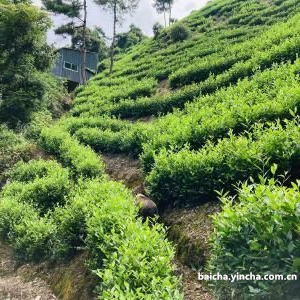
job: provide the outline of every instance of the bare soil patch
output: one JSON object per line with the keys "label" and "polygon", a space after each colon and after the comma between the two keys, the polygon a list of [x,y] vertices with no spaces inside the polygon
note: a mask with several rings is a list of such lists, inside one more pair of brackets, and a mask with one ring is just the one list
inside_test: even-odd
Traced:
{"label": "bare soil patch", "polygon": [[101,157],[106,165],[106,171],[112,180],[118,181],[122,181],[128,188],[132,189],[134,193],[144,193],[143,178],[143,174],[140,167],[140,163],[138,159],[135,159],[128,155],[122,154],[109,154],[101,153]]}
{"label": "bare soil patch", "polygon": [[7,246],[0,242],[0,299],[3,300],[57,300],[58,298],[54,295],[49,286],[46,282],[37,276],[29,280],[26,280],[26,274],[31,266],[27,265],[18,268],[14,263],[12,250]]}

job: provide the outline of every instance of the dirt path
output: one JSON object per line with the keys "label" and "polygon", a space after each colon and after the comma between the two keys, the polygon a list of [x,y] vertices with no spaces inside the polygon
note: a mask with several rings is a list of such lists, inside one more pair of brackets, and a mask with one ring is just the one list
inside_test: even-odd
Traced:
{"label": "dirt path", "polygon": [[177,273],[182,276],[183,282],[183,284],[184,300],[214,300],[214,298],[211,294],[211,293],[206,287],[203,282],[199,281],[198,280],[198,274],[197,272],[178,262],[176,262]]}
{"label": "dirt path", "polygon": [[106,165],[106,171],[112,180],[118,181],[122,181],[127,187],[131,189],[136,193],[144,193],[143,182],[143,175],[140,166],[139,160],[135,159],[128,155],[122,154],[109,154],[101,153],[101,157]]}
{"label": "dirt path", "polygon": [[0,300],[59,300],[52,292],[46,282],[38,278],[35,278],[27,282],[24,278],[29,267],[28,264],[16,269],[11,249],[7,246],[0,242]]}

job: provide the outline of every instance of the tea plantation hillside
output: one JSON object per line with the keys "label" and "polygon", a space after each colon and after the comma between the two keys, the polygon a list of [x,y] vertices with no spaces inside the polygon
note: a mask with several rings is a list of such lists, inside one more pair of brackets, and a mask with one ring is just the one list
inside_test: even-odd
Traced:
{"label": "tea plantation hillside", "polygon": [[[16,255],[21,261],[49,260],[53,262],[65,261],[84,250],[87,255],[87,268],[96,275],[96,293],[99,299],[208,299],[204,294],[193,294],[188,285],[174,270],[174,256],[190,269],[201,269],[204,273],[239,274],[256,274],[262,277],[277,274],[284,276],[282,280],[220,281],[211,280],[204,285],[209,292],[209,299],[283,299],[300,299],[300,183],[299,179],[300,149],[300,4],[299,0],[213,0],[203,8],[133,47],[126,53],[116,57],[113,74],[109,74],[106,60],[99,67],[100,72],[88,82],[87,86],[77,88],[70,112],[51,125],[39,129],[38,145],[48,154],[48,159],[17,163],[5,176],[9,180],[0,193],[0,235],[14,247]],[[163,219],[144,221],[138,217],[138,209],[134,204],[134,193],[122,183],[109,180],[103,156],[124,157],[139,161],[143,174],[143,187],[150,198],[156,203]],[[290,274],[295,274],[297,280],[284,280]],[[166,222],[173,213],[177,216]]]}

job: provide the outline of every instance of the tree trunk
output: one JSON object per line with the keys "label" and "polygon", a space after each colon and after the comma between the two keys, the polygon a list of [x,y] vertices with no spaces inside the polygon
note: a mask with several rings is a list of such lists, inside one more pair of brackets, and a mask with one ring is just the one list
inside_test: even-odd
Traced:
{"label": "tree trunk", "polygon": [[172,8],[171,3],[169,3],[169,27],[171,24],[171,16]]}
{"label": "tree trunk", "polygon": [[167,27],[166,22],[166,9],[164,9],[164,19],[165,29]]}
{"label": "tree trunk", "polygon": [[86,80],[87,82],[86,75],[86,30],[87,12],[87,5],[86,0],[84,0],[83,5],[84,10],[83,27],[83,44],[81,48],[82,56],[81,72],[82,80],[84,85],[86,85]]}
{"label": "tree trunk", "polygon": [[117,1],[114,1],[113,14],[114,18],[113,23],[113,35],[111,47],[110,52],[110,74],[111,74],[113,70],[114,60],[114,53],[115,43],[116,33],[117,15]]}

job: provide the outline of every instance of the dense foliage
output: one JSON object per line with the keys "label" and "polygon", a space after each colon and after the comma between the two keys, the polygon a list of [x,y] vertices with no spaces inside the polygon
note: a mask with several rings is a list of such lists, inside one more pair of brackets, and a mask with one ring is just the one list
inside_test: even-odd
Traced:
{"label": "dense foliage", "polygon": [[75,176],[82,176],[91,178],[100,176],[104,174],[104,165],[100,158],[88,147],[79,144],[77,140],[71,138],[69,134],[57,128],[51,127],[53,128],[45,128],[41,133],[41,143],[45,150],[51,153],[58,155],[60,159],[65,165],[70,167]]}
{"label": "dense foliage", "polygon": [[147,37],[143,34],[142,30],[133,24],[131,24],[128,32],[122,33],[118,33],[116,36],[116,47],[115,51],[118,52],[124,52],[126,51],[135,45],[139,44],[140,42],[146,38]]}
{"label": "dense foliage", "polygon": [[[300,52],[300,6],[298,1],[217,0],[209,3],[204,9],[194,12],[187,18],[165,29],[155,25],[155,39],[146,39],[123,55],[118,55],[113,73],[108,77],[109,72],[105,70],[91,80],[85,89],[78,89],[70,115],[61,120],[59,126],[80,142],[100,152],[126,153],[139,157],[146,179],[147,190],[152,198],[163,208],[170,206],[200,205],[205,201],[217,198],[216,190],[224,190],[234,194],[238,182],[252,178],[256,183],[275,162],[281,172],[295,171],[299,163],[299,120],[298,115],[300,100],[299,80],[300,66],[298,57]],[[257,286],[255,282],[250,288],[242,283],[239,287],[234,285],[215,286],[218,295],[249,294],[255,292],[259,295],[273,296],[286,288],[286,295],[291,294],[294,287],[279,283],[275,285]],[[246,251],[240,255],[228,255],[227,266],[235,265],[237,269],[225,270],[229,273],[243,268],[242,257],[253,254]],[[213,265],[217,271],[221,257],[231,250],[216,243],[216,258]],[[274,185],[267,187],[276,193],[285,190]],[[268,267],[273,270],[270,261],[277,262],[270,251]],[[272,207],[273,214],[280,213],[282,206]],[[254,213],[250,222],[263,222]],[[222,228],[216,226],[216,235],[223,236]],[[258,199],[255,212],[263,211]],[[257,265],[257,272],[266,270]],[[228,226],[228,238],[232,237]],[[292,269],[281,270],[284,274]],[[242,217],[235,220],[242,223]],[[285,259],[285,253],[278,251]],[[289,220],[283,221],[292,226]],[[233,245],[239,242],[234,240]],[[181,37],[182,30],[185,34]]]}
{"label": "dense foliage", "polygon": [[0,18],[1,42],[0,46],[1,60],[1,91],[0,114],[0,122],[7,122],[10,126],[15,126],[19,123],[27,122],[30,118],[32,112],[46,108],[57,107],[57,103],[60,99],[63,93],[63,88],[61,84],[48,73],[54,57],[52,49],[46,44],[46,33],[51,24],[47,14],[31,5],[21,3],[17,4],[5,4],[1,3],[0,8],[1,20]]}
{"label": "dense foliage", "polygon": [[213,196],[215,190],[232,190],[237,182],[241,180],[245,180],[251,176],[256,179],[261,173],[273,163],[278,163],[281,170],[289,170],[293,164],[299,163],[299,158],[300,150],[298,141],[300,132],[300,127],[298,121],[285,122],[283,127],[279,121],[266,125],[258,124],[253,128],[252,132],[241,136],[235,136],[231,134],[226,138],[219,140],[217,144],[209,142],[199,151],[192,151],[184,149],[176,153],[169,153],[165,150],[160,152],[155,160],[155,166],[150,173],[147,179],[153,197],[164,204],[173,204],[176,200],[180,205],[192,202],[200,202]]}
{"label": "dense foliage", "polygon": [[189,37],[189,32],[188,28],[183,25],[179,24],[175,24],[171,29],[170,32],[170,36],[173,42],[183,41]]}
{"label": "dense foliage", "polygon": [[[262,276],[279,274],[284,277],[293,274],[299,277],[300,271],[300,232],[299,223],[300,219],[299,210],[300,197],[299,182],[293,183],[291,188],[280,186],[272,179],[268,181],[263,180],[260,184],[243,184],[239,190],[237,200],[227,196],[222,197],[223,206],[222,212],[215,216],[213,220],[215,228],[211,239],[212,251],[208,267],[210,272],[224,274],[241,274],[246,275],[251,273]],[[212,281],[218,295],[227,296],[237,300],[243,297],[272,298],[295,297],[299,294],[299,282],[295,280],[269,280],[263,281],[253,279],[249,281],[245,280],[229,283],[225,281]]]}

